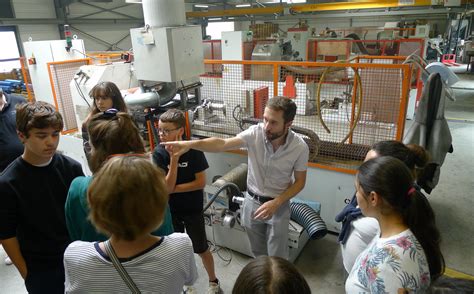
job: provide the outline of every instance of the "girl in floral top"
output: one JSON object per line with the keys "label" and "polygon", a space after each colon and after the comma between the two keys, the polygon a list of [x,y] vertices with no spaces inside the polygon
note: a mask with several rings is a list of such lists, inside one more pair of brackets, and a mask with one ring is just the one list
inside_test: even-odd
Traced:
{"label": "girl in floral top", "polygon": [[357,201],[364,215],[376,218],[379,223],[381,232],[358,257],[352,269],[346,282],[346,293],[353,293],[369,292],[374,293],[395,293],[402,291],[424,292],[433,280],[442,275],[444,271],[444,260],[439,247],[440,235],[436,227],[434,213],[425,196],[413,187],[413,176],[409,169],[398,159],[388,156],[384,156],[369,160],[360,166],[356,179]]}

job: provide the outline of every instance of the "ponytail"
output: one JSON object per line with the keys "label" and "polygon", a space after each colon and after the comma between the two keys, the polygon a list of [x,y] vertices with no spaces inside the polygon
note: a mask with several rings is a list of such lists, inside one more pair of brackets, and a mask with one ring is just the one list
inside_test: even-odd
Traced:
{"label": "ponytail", "polygon": [[428,261],[431,279],[433,282],[444,273],[445,264],[443,256],[440,249],[441,237],[440,233],[436,226],[435,218],[435,214],[432,208],[424,194],[415,190],[410,194],[408,196],[409,200],[407,208],[401,210],[403,220],[413,233],[423,248],[426,257]]}
{"label": "ponytail", "polygon": [[404,222],[413,233],[421,245],[423,249],[429,265],[431,279],[434,280],[443,274],[445,263],[440,248],[440,244],[441,238],[435,222],[435,215],[427,199],[422,193],[415,190],[413,186],[413,175],[404,163],[398,159],[390,156],[383,156],[369,160],[361,165],[358,171],[357,178],[358,183],[365,193],[369,193],[373,191],[380,195],[394,211],[398,212],[402,217]]}
{"label": "ponytail", "polygon": [[407,147],[411,152],[413,156],[412,156],[414,164],[414,168],[415,178],[417,180],[423,177],[424,169],[428,163],[430,159],[430,155],[428,151],[422,147],[418,145],[412,144],[408,144]]}

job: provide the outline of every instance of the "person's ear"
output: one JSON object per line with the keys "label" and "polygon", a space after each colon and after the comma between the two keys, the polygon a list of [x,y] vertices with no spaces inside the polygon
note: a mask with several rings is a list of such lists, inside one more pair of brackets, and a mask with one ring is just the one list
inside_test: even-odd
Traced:
{"label": "person's ear", "polygon": [[177,135],[177,140],[181,140],[183,137],[185,131],[184,127],[180,127],[182,128],[179,128]]}
{"label": "person's ear", "polygon": [[378,193],[374,191],[371,191],[368,196],[368,201],[370,206],[375,207],[381,203],[382,199]]}
{"label": "person's ear", "polygon": [[27,137],[24,133],[17,130],[17,134],[19,138],[20,141],[24,144]]}
{"label": "person's ear", "polygon": [[286,122],[285,125],[286,128],[290,128],[293,122],[294,121],[288,121],[290,122]]}

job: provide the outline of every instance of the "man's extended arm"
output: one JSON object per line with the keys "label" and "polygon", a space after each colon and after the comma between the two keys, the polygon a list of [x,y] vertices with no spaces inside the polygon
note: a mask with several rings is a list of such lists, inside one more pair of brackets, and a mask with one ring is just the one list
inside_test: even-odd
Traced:
{"label": "man's extended arm", "polygon": [[173,149],[181,155],[185,153],[190,149],[194,149],[199,150],[205,152],[220,152],[228,150],[236,149],[242,146],[244,142],[240,137],[234,137],[226,139],[212,137],[200,140],[180,141],[166,142],[160,143],[166,146],[173,146]]}

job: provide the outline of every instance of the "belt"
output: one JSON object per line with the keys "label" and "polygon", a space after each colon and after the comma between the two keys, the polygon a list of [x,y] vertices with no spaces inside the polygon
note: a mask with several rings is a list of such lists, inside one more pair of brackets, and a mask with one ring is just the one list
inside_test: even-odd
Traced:
{"label": "belt", "polygon": [[250,190],[247,190],[247,193],[254,199],[258,201],[263,204],[264,203],[272,200],[275,198],[265,196],[261,196],[255,193]]}

